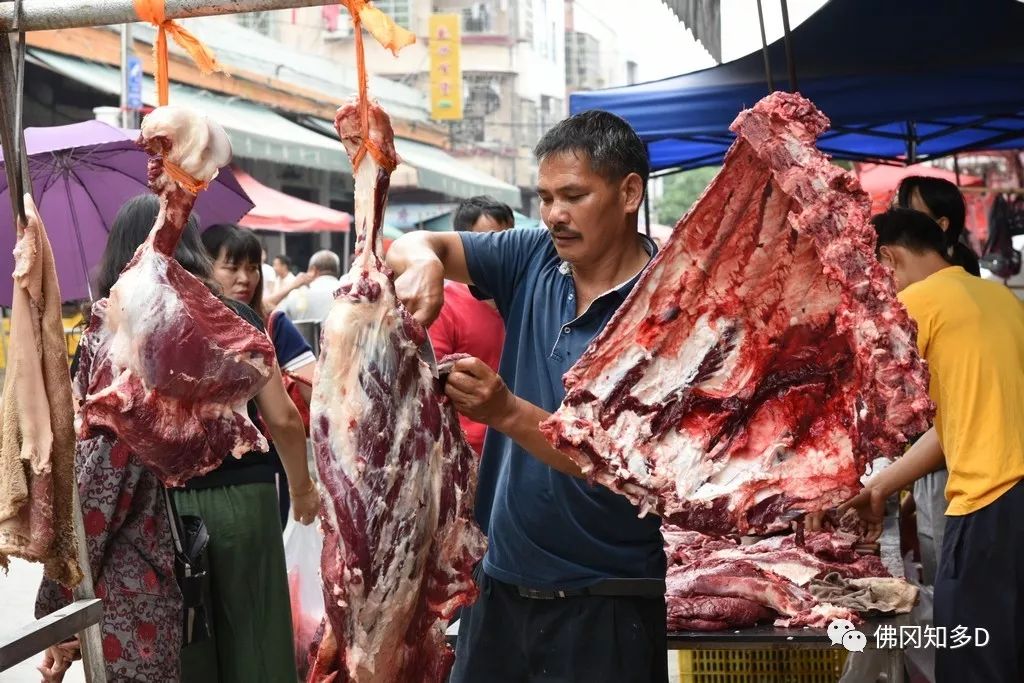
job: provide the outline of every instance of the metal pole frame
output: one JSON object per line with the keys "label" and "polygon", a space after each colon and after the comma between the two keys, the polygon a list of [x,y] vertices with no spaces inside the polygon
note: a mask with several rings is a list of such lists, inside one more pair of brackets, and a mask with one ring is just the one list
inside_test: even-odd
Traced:
{"label": "metal pole frame", "polygon": [[[63,29],[131,23],[138,21],[132,0],[78,0],[73,11],[69,11],[69,0],[23,0],[20,22],[17,30],[27,31]],[[195,17],[329,5],[336,4],[338,0],[165,0],[165,17],[172,20]],[[10,32],[15,30],[15,11],[12,3],[0,1],[0,32]]]}
{"label": "metal pole frame", "polygon": [[[0,136],[4,150],[10,197],[16,225],[25,219],[24,193],[34,194],[29,172],[21,117],[23,100],[25,37],[17,21],[19,33],[0,36],[0,109]],[[63,640],[68,628],[84,628],[79,635],[87,683],[107,683],[99,623],[103,611],[97,607],[92,609],[84,616],[75,610],[54,621],[45,619],[23,630],[21,644],[13,647],[15,653],[21,648],[41,645],[42,650]],[[78,493],[76,474],[73,488],[72,515],[76,540],[77,558],[83,573],[83,579],[74,590],[74,597],[79,605],[92,604],[95,598]],[[16,20],[19,2],[1,4],[0,6],[14,8]],[[45,642],[50,636],[59,639],[51,642]],[[75,620],[73,624],[64,623],[64,619]]]}
{"label": "metal pole frame", "polygon": [[757,4],[760,32],[762,44],[762,53],[764,62],[766,79],[768,87],[769,93],[774,92],[775,88],[767,42],[762,0],[757,0]]}
{"label": "metal pole frame", "polygon": [[788,5],[787,0],[781,0],[781,6],[784,34],[784,44],[787,63],[790,92],[798,92],[798,86],[795,61],[792,49],[791,32],[789,20]]}

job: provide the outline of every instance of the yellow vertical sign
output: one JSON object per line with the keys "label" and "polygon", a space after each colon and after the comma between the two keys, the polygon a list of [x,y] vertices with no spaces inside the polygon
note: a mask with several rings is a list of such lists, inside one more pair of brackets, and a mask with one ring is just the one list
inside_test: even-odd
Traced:
{"label": "yellow vertical sign", "polygon": [[462,88],[462,78],[460,62],[460,14],[432,14],[429,20],[430,85],[431,99],[431,117],[436,120],[461,120],[463,115]]}

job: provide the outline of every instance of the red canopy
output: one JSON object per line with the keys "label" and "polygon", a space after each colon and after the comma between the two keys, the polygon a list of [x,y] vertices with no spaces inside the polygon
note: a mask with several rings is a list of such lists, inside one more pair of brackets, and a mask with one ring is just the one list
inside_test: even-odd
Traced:
{"label": "red canopy", "polygon": [[[888,208],[902,178],[911,176],[925,176],[942,178],[956,184],[958,179],[955,173],[943,169],[925,165],[902,166],[880,165],[864,163],[855,165],[862,188],[871,196],[873,213],[883,212]],[[983,179],[974,176],[961,173],[959,185],[964,186],[974,186],[983,184]]]}
{"label": "red canopy", "polygon": [[265,186],[237,167],[233,167],[234,174],[238,182],[254,204],[254,208],[239,221],[239,225],[256,230],[262,230],[286,232],[349,232],[352,218],[349,214],[296,198]]}

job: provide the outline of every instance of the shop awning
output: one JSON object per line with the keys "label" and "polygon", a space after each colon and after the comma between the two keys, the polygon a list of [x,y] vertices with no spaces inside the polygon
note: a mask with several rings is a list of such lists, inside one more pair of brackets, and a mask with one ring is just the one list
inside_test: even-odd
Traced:
{"label": "shop awning", "polygon": [[254,204],[253,209],[239,221],[240,225],[256,230],[287,232],[346,232],[350,230],[351,218],[349,214],[296,198],[263,185],[241,169],[233,167],[233,174]]}
{"label": "shop awning", "polygon": [[[489,195],[515,208],[521,207],[521,193],[517,187],[479,170],[436,147],[403,138],[395,138],[396,151],[402,161],[392,179],[391,187],[414,187],[461,199],[479,195]],[[332,139],[338,139],[332,123],[321,119],[307,118],[311,128],[321,131]]]}
{"label": "shop awning", "polygon": [[[937,3],[932,0],[831,0],[791,33],[791,49],[801,92],[829,117],[832,128],[819,137],[816,147],[836,158],[908,164],[971,150],[1010,149],[1024,145],[1024,50],[1020,49],[1024,26],[1024,4],[1014,0],[979,0]],[[720,163],[734,137],[728,128],[738,113],[768,94],[763,54],[759,51],[723,65],[667,79],[607,90],[572,93],[569,110],[573,113],[602,108],[627,119],[647,145],[653,170],[686,169]],[[787,84],[785,40],[779,40],[767,48],[776,88]]]}
{"label": "shop awning", "polygon": [[[351,173],[351,166],[339,142],[330,140],[291,121],[262,106],[247,101],[214,94],[172,82],[170,89],[170,102],[195,108],[202,111],[223,126],[231,139],[234,156],[326,170]],[[120,72],[113,67],[40,50],[31,49],[28,54],[32,62],[105,93],[117,96],[120,92]],[[145,103],[156,106],[157,100],[153,80],[146,75],[143,82],[142,96]]]}

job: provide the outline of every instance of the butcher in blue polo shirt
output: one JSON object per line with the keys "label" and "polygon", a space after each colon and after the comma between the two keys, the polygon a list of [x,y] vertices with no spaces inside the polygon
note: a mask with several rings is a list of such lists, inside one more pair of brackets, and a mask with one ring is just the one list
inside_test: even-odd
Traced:
{"label": "butcher in blue polo shirt", "polygon": [[476,358],[457,362],[445,390],[461,413],[488,426],[477,488],[476,519],[490,541],[476,577],[481,590],[477,602],[462,612],[452,683],[567,682],[664,683],[667,679],[664,587],[665,561],[658,517],[638,518],[636,509],[624,498],[584,480],[575,464],[543,438],[537,425],[559,407],[565,393],[561,379],[620,306],[657,249],[651,240],[637,232],[638,214],[650,170],[643,142],[623,119],[604,111],[589,111],[564,120],[546,133],[534,151],[539,163],[538,192],[545,229],[520,229],[491,233],[412,233],[397,240],[388,252],[387,262],[396,271],[398,295],[421,323],[430,324],[442,306],[444,278],[471,284],[496,302],[507,330],[498,374]]}

